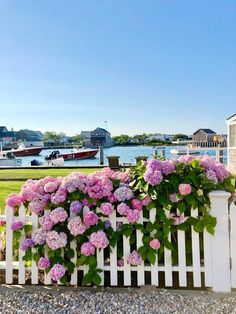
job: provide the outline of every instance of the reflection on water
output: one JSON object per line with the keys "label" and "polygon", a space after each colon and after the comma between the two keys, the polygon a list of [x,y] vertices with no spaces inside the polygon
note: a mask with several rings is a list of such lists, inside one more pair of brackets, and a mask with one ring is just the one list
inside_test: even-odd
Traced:
{"label": "reflection on water", "polygon": [[[140,156],[146,156],[150,159],[157,149],[158,154],[161,154],[161,150],[165,149],[166,159],[177,158],[178,157],[170,154],[170,147],[166,147],[156,148],[149,146],[117,146],[109,148],[104,148],[104,162],[107,166],[108,163],[107,156],[120,156],[119,161],[121,164],[125,162],[134,164],[136,162],[135,157]],[[65,161],[64,165],[72,166],[76,166],[99,165],[99,151],[95,158],[76,160]],[[46,155],[53,151],[53,149],[45,149],[37,156],[30,156],[22,157],[22,166],[30,166],[30,162],[34,159],[43,162]],[[201,155],[207,154],[215,159],[215,150],[209,151],[205,151],[201,151]],[[60,149],[59,152],[63,153],[72,151],[69,149]],[[224,150],[224,163],[226,163],[226,150]]]}

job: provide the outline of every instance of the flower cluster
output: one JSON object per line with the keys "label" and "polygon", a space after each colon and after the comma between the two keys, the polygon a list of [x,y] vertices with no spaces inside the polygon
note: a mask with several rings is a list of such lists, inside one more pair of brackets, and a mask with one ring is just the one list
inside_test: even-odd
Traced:
{"label": "flower cluster", "polygon": [[[101,171],[86,175],[78,172],[74,172],[63,178],[56,178],[48,176],[39,180],[27,180],[21,189],[20,194],[10,194],[5,203],[12,208],[16,216],[21,205],[27,206],[29,212],[38,215],[39,221],[39,229],[33,231],[30,237],[29,227],[19,220],[14,220],[11,225],[11,229],[22,235],[19,248],[27,253],[25,255],[30,261],[33,257],[37,262],[39,269],[46,270],[53,281],[66,280],[70,277],[65,272],[72,273],[76,265],[73,261],[75,245],[78,265],[88,264],[91,274],[86,277],[97,278],[94,274],[96,262],[96,252],[104,249],[104,256],[108,256],[117,243],[117,265],[121,267],[126,263],[136,266],[141,264],[142,259],[152,264],[154,263],[158,255],[163,253],[163,246],[170,247],[166,237],[166,231],[175,232],[178,228],[189,227],[194,220],[189,221],[185,212],[189,213],[191,208],[198,208],[204,221],[208,222],[208,230],[214,230],[214,220],[207,211],[209,204],[208,192],[217,188],[227,190],[231,189],[230,176],[224,166],[206,157],[196,158],[185,156],[176,161],[165,161],[153,160],[140,164],[130,172],[115,172],[106,167]],[[120,245],[123,236],[129,237],[134,248],[137,238],[137,230],[143,231],[143,244],[127,256]],[[154,222],[147,220],[153,207],[157,209]],[[118,221],[114,222],[114,216],[118,216]],[[166,221],[169,226],[164,231]],[[203,215],[208,215],[206,220]],[[143,223],[142,217],[146,218]]]}

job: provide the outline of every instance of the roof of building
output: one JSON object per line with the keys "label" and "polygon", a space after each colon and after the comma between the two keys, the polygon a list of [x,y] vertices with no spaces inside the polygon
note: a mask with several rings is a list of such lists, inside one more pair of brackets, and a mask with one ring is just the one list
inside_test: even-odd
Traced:
{"label": "roof of building", "polygon": [[207,134],[216,134],[216,132],[212,131],[214,130],[203,128],[198,129],[195,133],[194,131],[193,135],[194,135],[198,133],[200,131],[202,131]]}
{"label": "roof of building", "polygon": [[233,118],[234,116],[236,119],[236,114],[233,114],[233,115],[226,119],[227,120],[229,120]]}
{"label": "roof of building", "polygon": [[107,133],[110,133],[108,131],[102,128],[98,127],[96,129],[91,132],[100,131]]}
{"label": "roof of building", "polygon": [[14,131],[10,131],[2,132],[0,129],[0,138],[11,137],[16,137],[16,135]]}
{"label": "roof of building", "polygon": [[5,128],[6,130],[8,129],[4,126],[0,126],[0,132],[2,132]]}

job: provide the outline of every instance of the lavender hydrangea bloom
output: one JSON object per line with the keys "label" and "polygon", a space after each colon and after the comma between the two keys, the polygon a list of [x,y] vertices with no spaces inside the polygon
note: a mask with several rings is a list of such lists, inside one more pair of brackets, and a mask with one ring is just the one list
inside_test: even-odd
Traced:
{"label": "lavender hydrangea bloom", "polygon": [[214,170],[209,169],[209,170],[206,171],[206,174],[207,178],[215,184],[219,183],[218,182],[218,178],[217,180],[216,174]]}
{"label": "lavender hydrangea bloom", "polygon": [[81,210],[83,206],[81,202],[79,201],[73,201],[72,203],[71,201],[70,207],[70,211],[74,213],[79,213]]}
{"label": "lavender hydrangea bloom", "polygon": [[26,238],[22,240],[20,244],[20,249],[23,251],[25,251],[33,246],[34,244],[33,240],[29,238]]}
{"label": "lavender hydrangea bloom", "polygon": [[21,221],[15,220],[17,221],[14,221],[11,225],[11,229],[14,231],[21,229],[24,225],[25,224]]}
{"label": "lavender hydrangea bloom", "polygon": [[163,179],[162,172],[158,170],[152,171],[151,169],[147,169],[144,174],[144,180],[149,183],[149,184],[153,186],[156,185],[160,184],[161,183]]}
{"label": "lavender hydrangea bloom", "polygon": [[104,226],[106,230],[107,229],[111,226],[111,222],[109,220],[105,220],[104,222]]}
{"label": "lavender hydrangea bloom", "polygon": [[62,277],[64,276],[65,272],[65,268],[60,264],[55,264],[51,269],[49,272],[49,275],[53,281],[57,281]]}
{"label": "lavender hydrangea bloom", "polygon": [[156,170],[161,171],[162,169],[162,162],[158,160],[154,159],[149,161],[148,162],[146,168],[151,170],[154,171]]}
{"label": "lavender hydrangea bloom", "polygon": [[165,160],[167,161],[162,162],[161,169],[162,173],[166,175],[171,173],[175,170],[175,166],[174,162],[170,160]]}
{"label": "lavender hydrangea bloom", "polygon": [[133,197],[133,193],[132,191],[129,187],[125,186],[122,186],[118,188],[114,193],[115,198],[120,202],[127,201],[125,200],[129,200]]}

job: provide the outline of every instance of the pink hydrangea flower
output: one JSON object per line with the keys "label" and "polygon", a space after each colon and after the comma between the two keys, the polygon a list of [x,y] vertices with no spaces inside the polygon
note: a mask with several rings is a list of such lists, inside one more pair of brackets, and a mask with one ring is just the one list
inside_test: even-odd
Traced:
{"label": "pink hydrangea flower", "polygon": [[39,228],[34,234],[32,238],[35,244],[41,244],[45,243],[47,236],[47,231],[46,231],[41,228]]}
{"label": "pink hydrangea flower", "polygon": [[131,204],[133,209],[142,210],[142,208],[143,204],[141,200],[137,199],[136,200],[135,198],[131,200]]}
{"label": "pink hydrangea flower", "polygon": [[153,249],[156,250],[160,248],[160,243],[158,239],[153,239],[149,242],[149,246]]}
{"label": "pink hydrangea flower", "polygon": [[108,201],[111,203],[115,203],[117,200],[115,196],[113,195],[115,194],[110,194],[112,195],[108,196]]}
{"label": "pink hydrangea flower", "polygon": [[9,207],[14,207],[20,205],[22,201],[22,198],[17,194],[13,193],[9,195],[8,196],[6,200],[6,205],[11,206]]}
{"label": "pink hydrangea flower", "polygon": [[43,227],[41,228],[45,231],[50,231],[52,228],[54,224],[55,223],[51,220],[50,216],[50,212],[48,212],[44,214],[45,215],[39,218],[39,224]]}
{"label": "pink hydrangea flower", "polygon": [[167,161],[163,161],[161,165],[161,170],[163,174],[167,175],[171,173],[175,170],[175,165],[173,161],[171,160],[165,160]]}
{"label": "pink hydrangea flower", "polygon": [[44,209],[44,205],[45,205],[43,201],[37,198],[35,199],[34,199],[30,202],[28,208],[29,206],[29,209],[31,212],[37,214],[35,215],[39,215]]}
{"label": "pink hydrangea flower", "polygon": [[169,218],[174,220],[173,224],[176,225],[178,225],[184,222],[185,219],[183,215],[175,215],[174,213],[170,213],[169,216]]}
{"label": "pink hydrangea flower", "polygon": [[44,257],[40,257],[39,261],[38,262],[38,268],[42,270],[43,270],[49,267],[50,263],[49,259]]}
{"label": "pink hydrangea flower", "polygon": [[138,210],[129,210],[127,213],[127,217],[128,221],[132,224],[136,223],[139,219],[140,218],[140,214]]}
{"label": "pink hydrangea flower", "polygon": [[147,195],[146,197],[142,199],[142,205],[145,206],[146,206],[152,202],[150,201],[152,201],[150,196]]}
{"label": "pink hydrangea flower", "polygon": [[112,214],[113,208],[112,204],[107,202],[106,203],[102,203],[100,207],[100,209],[103,215],[107,215],[107,216]]}
{"label": "pink hydrangea flower", "polygon": [[56,191],[58,187],[58,182],[56,181],[52,181],[47,183],[44,185],[44,191],[47,193],[51,193]]}
{"label": "pink hydrangea flower", "polygon": [[109,242],[106,235],[104,231],[96,231],[98,232],[94,232],[90,235],[89,239],[90,243],[94,245],[95,247],[99,249],[104,248],[106,248],[108,246]]}
{"label": "pink hydrangea flower", "polygon": [[64,222],[67,219],[68,215],[65,209],[61,207],[58,207],[56,208],[50,212],[50,218],[53,223],[56,224],[60,222]]}
{"label": "pink hydrangea flower", "polygon": [[37,194],[33,189],[26,187],[24,188],[22,188],[20,194],[22,201],[23,202],[27,201],[31,202],[35,197],[36,199]]}
{"label": "pink hydrangea flower", "polygon": [[179,193],[184,196],[187,195],[191,194],[192,189],[190,184],[179,184],[179,188],[177,189],[179,189]]}
{"label": "pink hydrangea flower", "polygon": [[49,272],[49,274],[50,278],[54,281],[58,281],[59,279],[65,275],[65,268],[60,264],[55,264],[51,269]]}
{"label": "pink hydrangea flower", "polygon": [[158,160],[154,159],[153,159],[149,161],[148,161],[146,165],[146,168],[151,170],[153,172],[158,170],[159,171],[163,170],[162,169],[162,162]]}
{"label": "pink hydrangea flower", "polygon": [[11,229],[14,231],[21,229],[24,225],[25,224],[21,221],[15,220],[17,221],[14,221],[11,225]]}
{"label": "pink hydrangea flower", "polygon": [[117,266],[124,266],[124,259],[122,258],[120,259],[118,259],[117,262]]}
{"label": "pink hydrangea flower", "polygon": [[86,211],[83,216],[83,221],[86,226],[96,225],[98,221],[99,217],[92,211]]}
{"label": "pink hydrangea flower", "polygon": [[51,202],[56,205],[58,205],[62,203],[66,200],[67,194],[67,190],[63,187],[61,186],[55,193],[51,194]]}
{"label": "pink hydrangea flower", "polygon": [[142,261],[141,256],[137,253],[138,252],[134,250],[132,253],[130,253],[127,259],[127,262],[131,265],[135,266],[140,265]]}
{"label": "pink hydrangea flower", "polygon": [[95,246],[89,242],[86,242],[82,244],[81,249],[81,254],[82,254],[86,256],[94,255],[95,253]]}
{"label": "pink hydrangea flower", "polygon": [[156,185],[160,184],[162,182],[163,178],[162,172],[159,170],[154,170],[154,171],[151,169],[147,169],[144,174],[144,180],[148,183],[153,186]]}
{"label": "pink hydrangea flower", "polygon": [[86,227],[82,222],[81,218],[79,217],[75,217],[71,219],[70,219],[68,223],[68,226],[67,226],[70,232],[73,236],[78,236],[76,235],[83,234],[85,232],[86,228]]}
{"label": "pink hydrangea flower", "polygon": [[50,249],[55,250],[59,248],[62,248],[66,246],[67,242],[67,235],[63,232],[61,232],[59,233],[54,230],[47,233],[46,242]]}
{"label": "pink hydrangea flower", "polygon": [[124,203],[120,203],[117,207],[117,212],[122,216],[126,216],[128,212],[130,209],[130,207]]}

